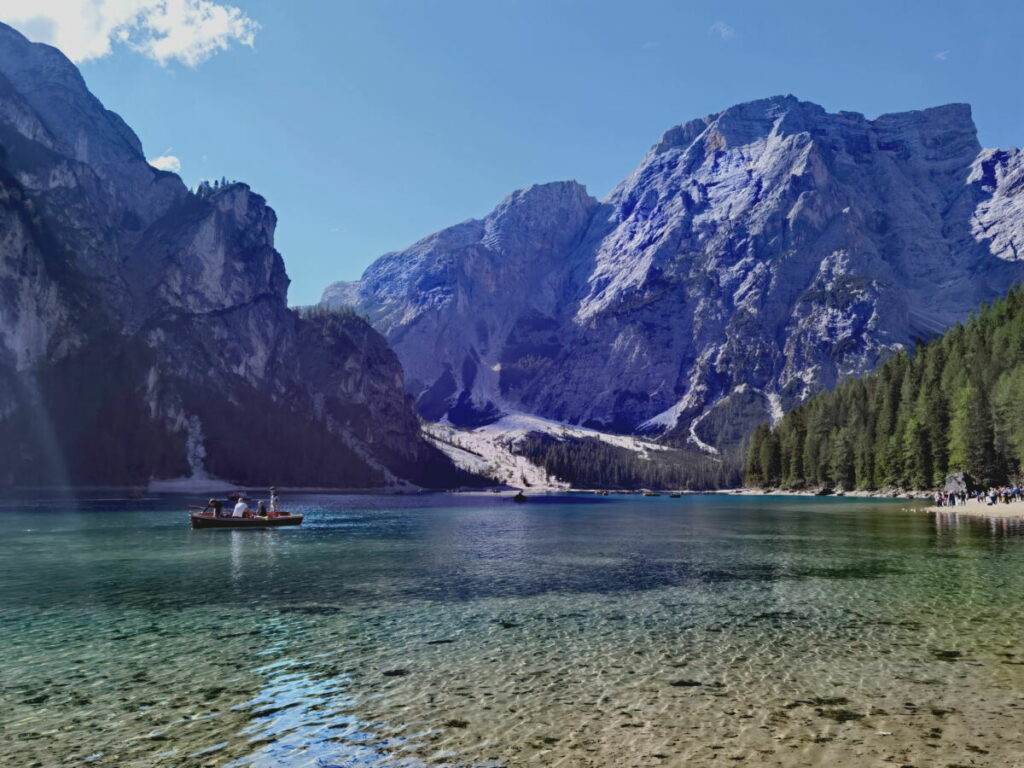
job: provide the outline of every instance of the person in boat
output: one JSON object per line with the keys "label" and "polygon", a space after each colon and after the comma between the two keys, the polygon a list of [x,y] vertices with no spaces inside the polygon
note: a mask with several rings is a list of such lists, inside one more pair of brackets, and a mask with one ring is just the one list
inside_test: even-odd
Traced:
{"label": "person in boat", "polygon": [[222,515],[223,503],[216,499],[208,499],[208,501],[201,514],[205,514],[212,511],[213,517],[219,517]]}
{"label": "person in boat", "polygon": [[235,505],[232,517],[239,518],[251,518],[255,516],[251,509],[249,507],[244,496],[240,496],[236,505]]}
{"label": "person in boat", "polygon": [[257,516],[263,517],[267,517],[268,513],[266,505],[262,499],[257,502]]}
{"label": "person in boat", "polygon": [[269,489],[270,495],[270,500],[269,517],[276,517],[281,515],[280,502],[276,487],[271,486]]}

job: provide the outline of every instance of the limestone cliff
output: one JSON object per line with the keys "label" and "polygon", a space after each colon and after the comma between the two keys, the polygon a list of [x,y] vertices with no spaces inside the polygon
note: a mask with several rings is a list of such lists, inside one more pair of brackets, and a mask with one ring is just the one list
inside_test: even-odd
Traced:
{"label": "limestone cliff", "polygon": [[382,337],[353,313],[321,312],[301,316],[287,308],[288,276],[274,244],[275,215],[262,198],[240,183],[189,191],[177,176],[148,166],[136,135],[90,94],[76,68],[54,48],[30,43],[10,28],[0,24],[0,484],[124,484],[179,477],[218,477],[233,482],[325,486],[380,486],[403,479],[426,485],[448,485],[466,480],[441,453],[424,441],[403,384],[401,365]]}
{"label": "limestone cliff", "polygon": [[870,119],[782,96],[743,104],[671,129],[652,147],[635,171],[599,203],[573,182],[543,185],[515,193],[483,220],[462,223],[376,261],[359,282],[333,285],[323,294],[326,305],[349,304],[366,313],[397,350],[422,415],[470,426],[514,410],[612,432],[652,433],[710,451],[734,444],[759,423],[847,376],[870,370],[894,351],[939,333],[1024,277],[1024,201],[1021,152],[981,150],[968,106],[958,104]]}

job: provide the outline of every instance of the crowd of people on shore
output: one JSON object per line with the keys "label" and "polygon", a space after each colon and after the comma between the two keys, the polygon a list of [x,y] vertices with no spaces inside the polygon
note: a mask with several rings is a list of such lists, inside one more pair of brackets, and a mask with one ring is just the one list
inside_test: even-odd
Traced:
{"label": "crowd of people on shore", "polygon": [[1000,503],[1007,504],[1014,502],[1020,502],[1024,496],[1024,490],[1019,486],[1002,486],[997,488],[993,487],[985,491],[977,491],[969,494],[966,490],[956,491],[937,491],[934,497],[935,505],[941,507],[949,507],[964,506],[972,499],[977,503],[992,506]]}

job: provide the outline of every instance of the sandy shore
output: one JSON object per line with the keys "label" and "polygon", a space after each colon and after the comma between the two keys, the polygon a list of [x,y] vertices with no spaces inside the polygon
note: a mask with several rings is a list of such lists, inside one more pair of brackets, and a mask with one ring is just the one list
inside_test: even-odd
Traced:
{"label": "sandy shore", "polygon": [[988,517],[1024,519],[1024,501],[1005,504],[1001,503],[991,506],[971,500],[965,506],[947,507],[930,506],[922,508],[922,511],[929,512],[952,514],[960,514],[981,517]]}

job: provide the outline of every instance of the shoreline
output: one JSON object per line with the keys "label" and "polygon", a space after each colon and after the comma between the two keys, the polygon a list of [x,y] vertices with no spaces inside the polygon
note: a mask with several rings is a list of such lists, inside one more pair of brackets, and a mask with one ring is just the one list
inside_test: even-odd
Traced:
{"label": "shoreline", "polygon": [[[288,486],[278,485],[280,490],[288,493],[354,495],[502,494],[521,492],[529,494],[561,494],[578,495],[606,493],[610,495],[642,495],[649,492],[662,496],[677,494],[684,496],[693,495],[791,496],[796,497],[901,499],[922,501],[931,499],[934,494],[923,492],[882,491],[854,491],[823,494],[810,490],[769,490],[745,487],[708,489],[639,489],[530,486],[525,487],[502,485],[476,487],[430,488],[417,486],[397,487],[364,487]],[[130,485],[3,486],[4,490],[16,492],[94,493],[101,492],[154,495],[188,495],[218,493],[224,490],[250,490],[260,486],[253,484],[224,484],[225,488],[215,488],[198,485],[193,487],[172,482],[164,486]]]}
{"label": "shoreline", "polygon": [[1024,501],[995,504],[991,506],[971,500],[965,506],[943,507],[932,505],[921,509],[920,511],[939,514],[964,515],[982,518],[1024,519]]}

